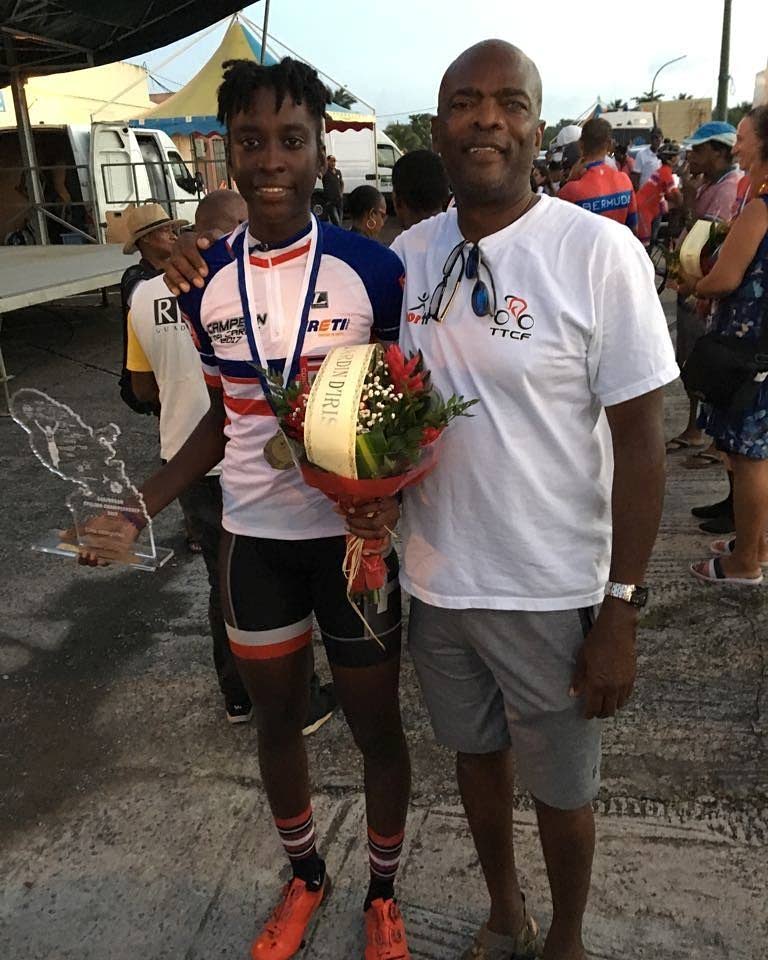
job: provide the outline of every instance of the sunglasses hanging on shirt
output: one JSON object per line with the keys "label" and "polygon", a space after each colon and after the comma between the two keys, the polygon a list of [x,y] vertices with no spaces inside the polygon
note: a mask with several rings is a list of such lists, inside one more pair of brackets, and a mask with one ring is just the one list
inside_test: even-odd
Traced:
{"label": "sunglasses hanging on shirt", "polygon": [[[477,317],[495,316],[497,309],[497,300],[494,280],[487,262],[483,260],[479,245],[472,245],[465,241],[461,241],[450,252],[443,266],[442,277],[430,300],[429,310],[426,318],[441,323],[449,311],[461,283],[463,277],[475,281],[471,294],[471,304],[473,312]],[[449,296],[448,289],[458,263],[459,268]],[[483,273],[487,277],[488,283],[483,278]]]}

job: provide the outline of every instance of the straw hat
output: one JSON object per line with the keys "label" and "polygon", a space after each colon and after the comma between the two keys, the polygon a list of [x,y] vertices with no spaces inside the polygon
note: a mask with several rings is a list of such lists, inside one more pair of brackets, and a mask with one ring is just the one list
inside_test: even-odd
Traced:
{"label": "straw hat", "polygon": [[137,206],[131,205],[124,212],[126,223],[126,228],[129,238],[123,248],[124,254],[132,254],[137,250],[136,242],[148,234],[161,227],[168,226],[175,229],[189,224],[189,221],[181,219],[171,219],[164,207],[157,203],[149,203]]}

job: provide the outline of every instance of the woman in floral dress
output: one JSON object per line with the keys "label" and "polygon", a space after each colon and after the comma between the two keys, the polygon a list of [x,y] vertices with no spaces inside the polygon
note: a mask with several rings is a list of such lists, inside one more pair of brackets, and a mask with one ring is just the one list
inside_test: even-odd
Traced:
{"label": "woman in floral dress", "polygon": [[[717,299],[713,324],[718,333],[744,338],[757,344],[768,323],[768,105],[754,109],[739,125],[734,155],[750,178],[753,194],[733,224],[716,263],[708,275],[696,282],[687,281],[685,285],[696,297]],[[705,409],[699,423],[728,459],[734,480],[735,538],[714,541],[711,546],[715,558],[692,564],[691,573],[698,578],[715,584],[759,585],[763,580],[762,567],[768,567],[768,543],[765,535],[768,524],[768,378],[756,386],[754,400],[746,409],[738,411],[712,406]]]}

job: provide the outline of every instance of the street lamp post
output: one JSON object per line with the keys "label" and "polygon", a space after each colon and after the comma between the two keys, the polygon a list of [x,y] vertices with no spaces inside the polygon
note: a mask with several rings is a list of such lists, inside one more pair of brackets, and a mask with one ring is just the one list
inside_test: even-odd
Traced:
{"label": "street lamp post", "polygon": [[654,96],[656,79],[663,69],[672,64],[686,58],[687,55],[683,55],[666,62],[660,66],[654,75],[651,86],[651,98],[653,101],[653,96]]}

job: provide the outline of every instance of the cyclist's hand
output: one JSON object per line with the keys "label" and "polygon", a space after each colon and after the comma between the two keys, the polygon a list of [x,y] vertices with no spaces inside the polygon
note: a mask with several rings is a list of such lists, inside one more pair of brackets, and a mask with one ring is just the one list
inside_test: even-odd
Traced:
{"label": "cyclist's hand", "polygon": [[134,555],[133,546],[140,532],[136,526],[123,516],[112,514],[101,514],[88,519],[81,527],[79,537],[75,537],[78,547],[78,563],[87,567],[106,566],[113,562],[132,563]]}

